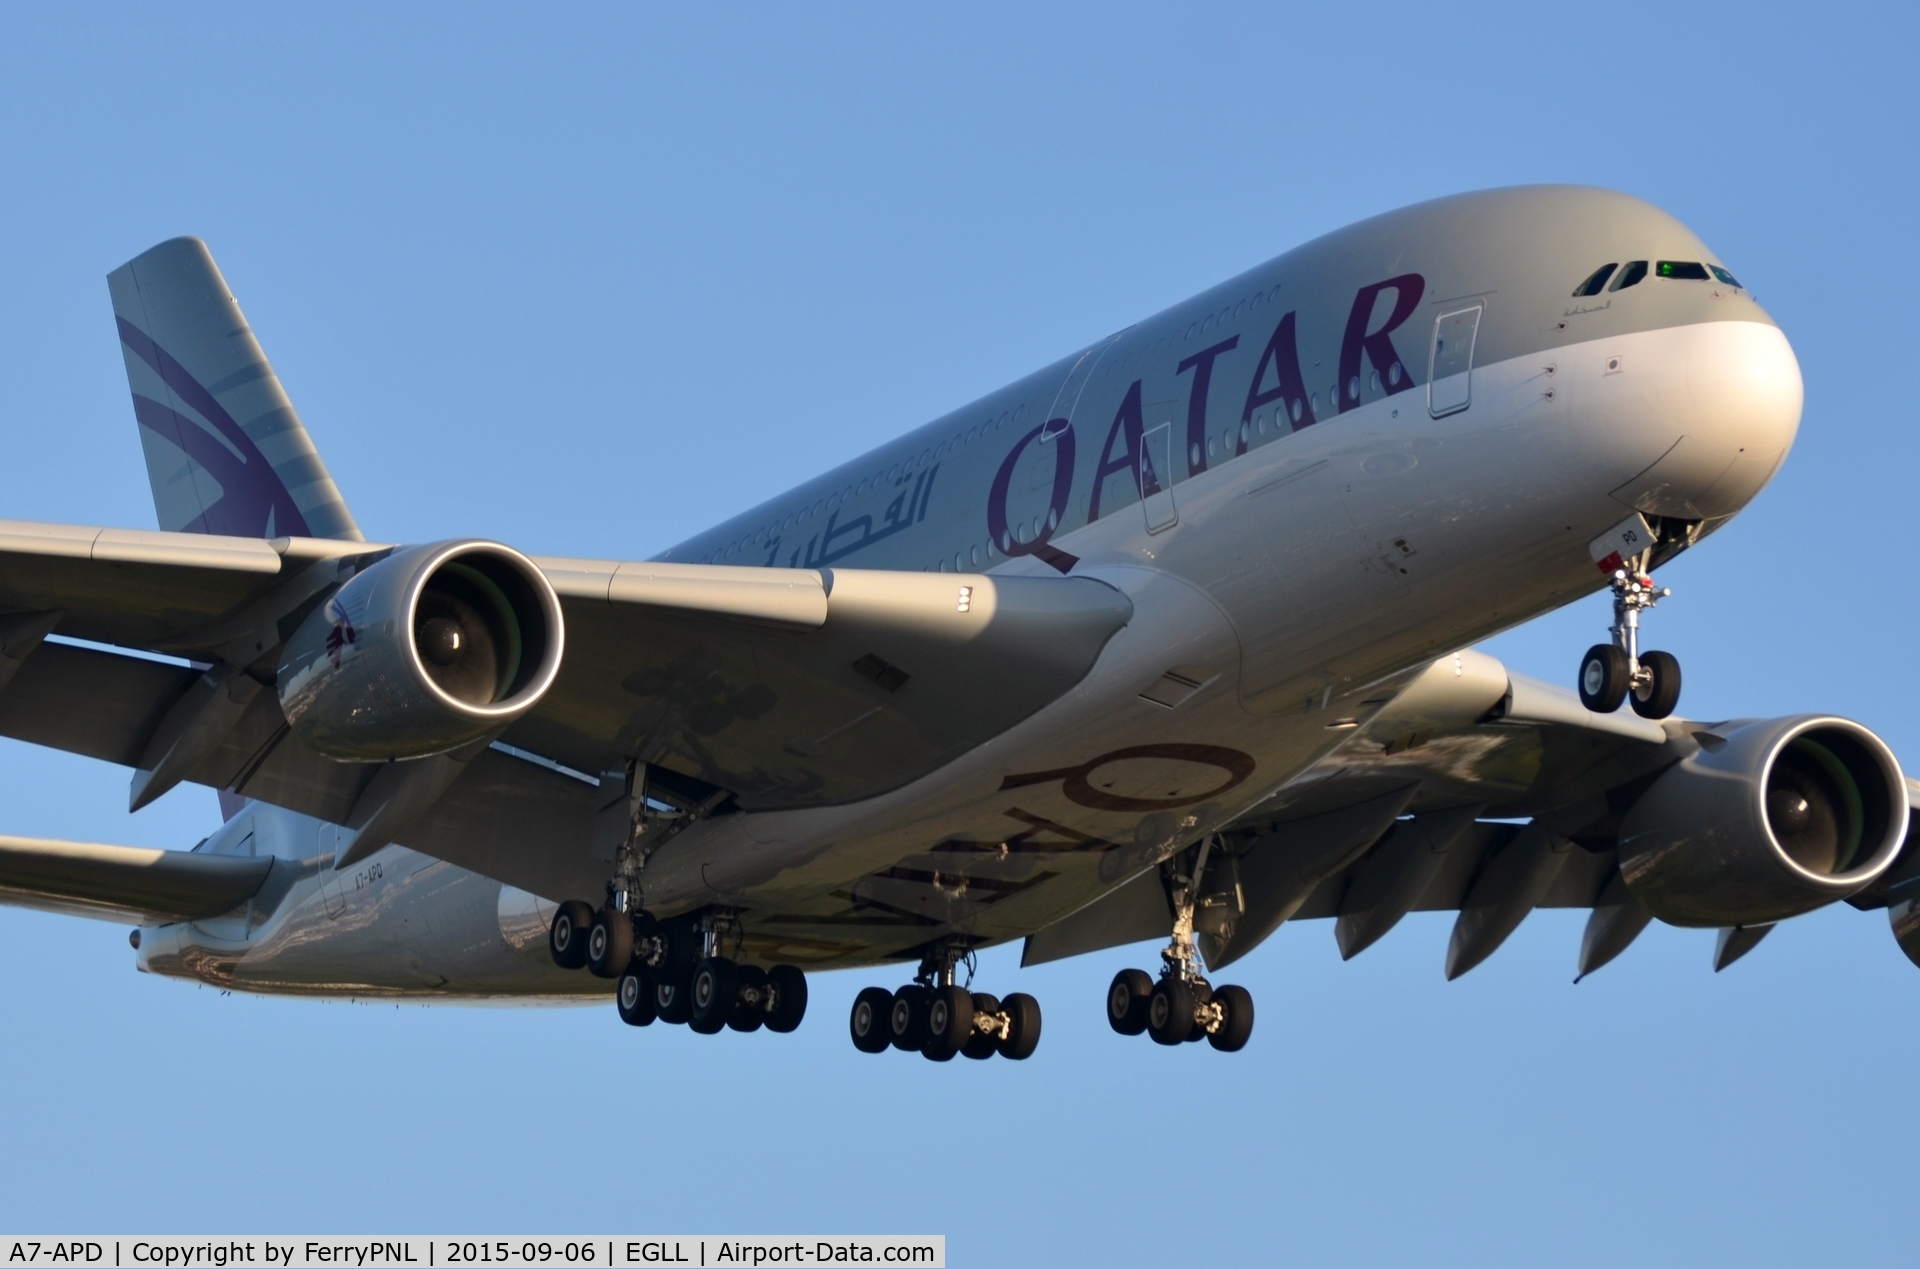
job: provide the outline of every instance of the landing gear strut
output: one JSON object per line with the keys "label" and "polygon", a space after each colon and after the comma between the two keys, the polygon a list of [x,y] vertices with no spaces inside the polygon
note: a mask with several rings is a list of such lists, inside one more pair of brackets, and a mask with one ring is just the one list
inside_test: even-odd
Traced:
{"label": "landing gear strut", "polygon": [[637,764],[602,778],[615,795],[601,811],[625,818],[611,826],[622,837],[614,851],[614,868],[605,905],[596,912],[582,900],[560,904],[550,927],[550,950],[557,965],[568,969],[585,968],[598,977],[616,979],[615,1002],[622,1022],[645,1027],[658,1020],[710,1035],[721,1030],[792,1032],[802,1023],[808,1002],[805,974],[792,964],[761,968],[724,955],[730,943],[737,957],[742,935],[738,915],[729,909],[713,909],[660,922],[642,908],[642,872],[650,854],[679,831],[712,813],[726,795],[721,791],[698,801],[649,794],[646,766]]}
{"label": "landing gear strut", "polygon": [[1107,994],[1107,1014],[1112,1029],[1123,1035],[1149,1034],[1156,1043],[1171,1046],[1204,1038],[1217,1050],[1231,1052],[1245,1047],[1255,1021],[1251,993],[1236,985],[1213,987],[1198,970],[1193,927],[1194,911],[1214,838],[1210,835],[1196,847],[1163,866],[1175,917],[1170,944],[1163,950],[1161,975],[1157,984],[1144,970],[1123,968],[1114,978]]}
{"label": "landing gear strut", "polygon": [[996,1055],[1019,1061],[1033,1054],[1042,1032],[1039,1003],[1026,993],[1014,993],[1003,1001],[986,993],[974,993],[956,982],[956,966],[969,958],[965,940],[951,940],[926,953],[913,982],[895,991],[869,986],[857,995],[848,1021],[852,1043],[862,1052],[878,1054],[890,1047],[920,1054],[933,1061],[947,1061],[959,1054],[980,1061]]}
{"label": "landing gear strut", "polygon": [[1590,647],[1582,661],[1579,678],[1579,696],[1588,710],[1611,714],[1628,698],[1636,714],[1654,721],[1669,716],[1677,705],[1681,688],[1681,671],[1676,657],[1662,651],[1639,652],[1640,615],[1671,594],[1670,589],[1657,587],[1648,570],[1652,553],[1651,547],[1613,570],[1610,583],[1613,594],[1614,624],[1611,628],[1613,642]]}

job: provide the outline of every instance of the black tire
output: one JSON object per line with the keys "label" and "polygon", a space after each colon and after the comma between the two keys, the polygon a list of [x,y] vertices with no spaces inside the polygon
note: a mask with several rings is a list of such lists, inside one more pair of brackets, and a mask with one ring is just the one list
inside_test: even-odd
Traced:
{"label": "black tire", "polygon": [[580,900],[571,900],[559,905],[550,925],[549,948],[554,961],[560,968],[577,969],[586,965],[587,951],[587,933],[594,919],[594,911],[590,905]]}
{"label": "black tire", "polygon": [[1631,683],[1630,667],[1625,651],[1611,644],[1598,644],[1589,649],[1582,660],[1577,687],[1583,704],[1590,711],[1603,714],[1615,712],[1626,697]]}
{"label": "black tire", "polygon": [[965,989],[957,986],[950,986],[934,990],[929,997],[927,1016],[928,1041],[922,1052],[943,1061],[957,1054],[974,1035],[972,997]]}
{"label": "black tire", "polygon": [[1673,655],[1660,651],[1650,651],[1641,656],[1640,663],[1649,680],[1644,684],[1635,686],[1629,695],[1629,703],[1636,714],[1651,720],[1663,719],[1672,714],[1678,703],[1681,689],[1681,674],[1679,662]]}
{"label": "black tire", "polygon": [[[1193,980],[1189,984],[1194,994],[1196,1019],[1201,1009],[1214,1001],[1214,990],[1203,980]],[[1186,1043],[1198,1043],[1207,1039],[1207,1029],[1196,1021],[1186,1038]]]}
{"label": "black tire", "polygon": [[715,957],[700,961],[690,981],[690,1024],[695,1030],[713,1034],[725,1026],[738,1000],[738,967],[726,958]]}
{"label": "black tire", "polygon": [[1165,978],[1154,987],[1149,1004],[1149,1021],[1148,1032],[1156,1043],[1172,1046],[1184,1042],[1194,1030],[1195,995],[1189,983],[1177,978]]}
{"label": "black tire", "polygon": [[803,971],[793,965],[779,965],[768,971],[768,984],[774,996],[772,1009],[768,1013],[764,1024],[768,1030],[781,1034],[790,1033],[798,1028],[805,1015],[808,999],[807,981]]}
{"label": "black tire", "polygon": [[948,1049],[937,1049],[930,1046],[921,1051],[922,1056],[932,1061],[941,1062],[951,1061],[957,1055],[956,1051]]}
{"label": "black tire", "polygon": [[894,995],[888,1018],[889,1037],[893,1046],[903,1051],[916,1052],[923,1050],[927,1041],[927,1015],[931,992],[926,988],[913,983],[899,989]]}
{"label": "black tire", "polygon": [[700,930],[685,918],[653,923],[650,935],[661,944],[646,964],[654,979],[688,983],[701,957],[702,940]]}
{"label": "black tire", "polygon": [[1024,1060],[1034,1052],[1040,1040],[1042,1024],[1041,1010],[1037,1000],[1027,993],[1013,993],[1002,1002],[1002,1011],[1008,1016],[1009,1024],[1006,1036],[999,1042],[998,1049],[1000,1056],[1013,1060]]}
{"label": "black tire", "polygon": [[[983,1060],[993,1057],[998,1051],[998,1041],[996,1036],[976,1029],[959,1051],[968,1059]],[[1001,1004],[997,997],[983,993],[975,993],[970,997],[974,1016],[989,1016],[1001,1013]]]}
{"label": "black tire", "polygon": [[653,986],[656,1010],[659,1020],[670,1024],[681,1025],[689,1023],[691,1016],[691,1000],[690,983],[684,978],[670,978],[651,972],[648,976]]}
{"label": "black tire", "polygon": [[1247,990],[1236,985],[1219,987],[1214,993],[1214,1002],[1222,1008],[1223,1016],[1217,1028],[1208,1034],[1207,1039],[1216,1050],[1233,1053],[1244,1047],[1250,1037],[1254,1022],[1254,1009],[1252,997]]}
{"label": "black tire", "polygon": [[652,983],[643,972],[630,971],[619,978],[616,990],[616,1005],[621,1020],[628,1025],[639,1027],[647,1026],[654,1022],[658,1014]]}
{"label": "black tire", "polygon": [[885,1051],[890,1044],[889,1018],[893,1002],[893,993],[879,987],[870,987],[858,992],[850,1014],[849,1025],[853,1045],[861,1052],[875,1054]]}
{"label": "black tire", "polygon": [[742,965],[737,968],[737,987],[735,1004],[727,1017],[726,1025],[737,1032],[750,1033],[759,1029],[767,1020],[768,979],[767,972],[756,966]]}
{"label": "black tire", "polygon": [[633,958],[634,934],[630,918],[624,913],[604,907],[595,916],[587,937],[587,968],[594,976],[607,979],[616,979],[627,970]]}
{"label": "black tire", "polygon": [[1107,996],[1107,1014],[1111,1028],[1120,1035],[1135,1036],[1144,1033],[1147,1027],[1147,1011],[1153,988],[1153,982],[1149,975],[1139,969],[1123,969],[1114,977]]}

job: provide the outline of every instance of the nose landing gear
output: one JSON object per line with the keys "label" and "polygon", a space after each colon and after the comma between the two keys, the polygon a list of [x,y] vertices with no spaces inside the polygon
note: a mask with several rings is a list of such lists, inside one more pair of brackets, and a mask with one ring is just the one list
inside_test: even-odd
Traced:
{"label": "nose landing gear", "polygon": [[986,993],[974,993],[956,982],[955,965],[969,957],[965,941],[952,941],[924,956],[914,981],[893,992],[879,987],[864,988],[856,997],[848,1023],[853,1046],[865,1053],[878,1054],[890,1047],[921,1054],[932,1061],[948,1061],[958,1055],[981,1061],[996,1055],[1019,1061],[1032,1055],[1041,1036],[1041,1014],[1038,1002],[1026,993],[1014,993],[1003,1001]]}
{"label": "nose landing gear", "polygon": [[1243,1048],[1250,1037],[1254,1019],[1253,997],[1242,987],[1231,985],[1214,988],[1197,969],[1193,917],[1213,838],[1209,836],[1194,851],[1163,867],[1176,917],[1169,946],[1163,950],[1161,976],[1157,984],[1144,970],[1123,969],[1114,977],[1106,997],[1109,1024],[1119,1035],[1149,1034],[1156,1043],[1172,1046],[1205,1038],[1217,1051],[1232,1052]]}
{"label": "nose landing gear", "polygon": [[1612,713],[1628,700],[1636,714],[1653,721],[1667,717],[1676,709],[1682,685],[1679,661],[1669,653],[1659,651],[1639,652],[1640,615],[1671,594],[1671,589],[1658,587],[1648,571],[1653,548],[1649,547],[1628,561],[1615,554],[1606,562],[1615,563],[1610,580],[1614,607],[1613,642],[1590,647],[1582,661],[1577,686],[1584,707],[1597,713]]}

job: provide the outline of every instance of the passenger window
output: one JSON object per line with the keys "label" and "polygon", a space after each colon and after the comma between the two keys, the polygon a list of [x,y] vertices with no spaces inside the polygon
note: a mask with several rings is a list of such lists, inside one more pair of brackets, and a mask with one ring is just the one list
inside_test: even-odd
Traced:
{"label": "passenger window", "polygon": [[1709,280],[1709,274],[1704,266],[1696,262],[1659,261],[1656,270],[1658,277],[1681,280]]}
{"label": "passenger window", "polygon": [[1643,260],[1630,262],[1624,266],[1609,288],[1609,292],[1616,292],[1638,284],[1647,276],[1649,262]]}
{"label": "passenger window", "polygon": [[1739,289],[1744,289],[1734,276],[1722,267],[1709,265],[1713,276],[1726,285]]}
{"label": "passenger window", "polygon": [[1600,294],[1610,276],[1618,266],[1617,261],[1603,265],[1597,269],[1571,293],[1576,298],[1590,297]]}

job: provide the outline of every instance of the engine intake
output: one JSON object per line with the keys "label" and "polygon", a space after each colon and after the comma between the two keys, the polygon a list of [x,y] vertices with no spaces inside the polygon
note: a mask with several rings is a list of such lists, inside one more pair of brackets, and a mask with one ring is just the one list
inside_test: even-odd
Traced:
{"label": "engine intake", "polygon": [[466,539],[401,549],[354,575],[306,619],[284,646],[278,677],[280,704],[293,731],[315,750],[335,759],[377,761],[427,756],[482,739],[530,710],[551,686],[560,668],[564,636],[559,600],[544,575],[528,558],[497,543]]}
{"label": "engine intake", "polygon": [[1904,777],[1889,747],[1865,727],[1837,717],[1801,716],[1747,723],[1722,735],[1701,734],[1702,749],[1665,772],[1628,812],[1620,832],[1620,870],[1634,896],[1654,915],[1674,925],[1707,927],[1764,924],[1800,914],[1854,894],[1875,882],[1893,863],[1905,839],[1908,816]]}

